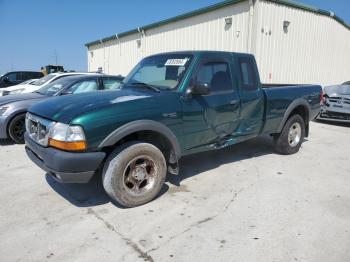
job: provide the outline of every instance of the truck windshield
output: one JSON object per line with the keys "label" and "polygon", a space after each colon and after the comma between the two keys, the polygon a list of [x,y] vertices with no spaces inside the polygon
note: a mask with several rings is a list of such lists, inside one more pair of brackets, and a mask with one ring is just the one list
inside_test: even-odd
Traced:
{"label": "truck windshield", "polygon": [[124,81],[125,86],[150,87],[156,90],[168,90],[177,88],[181,82],[191,63],[193,56],[188,54],[165,54],[163,55],[158,55],[149,57],[142,60],[129,74]]}

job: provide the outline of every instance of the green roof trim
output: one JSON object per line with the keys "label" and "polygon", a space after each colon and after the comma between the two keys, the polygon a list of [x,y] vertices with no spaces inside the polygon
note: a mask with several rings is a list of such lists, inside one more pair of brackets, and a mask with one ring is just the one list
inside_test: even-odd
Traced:
{"label": "green roof trim", "polygon": [[[144,26],[124,32],[104,38],[91,42],[85,44],[86,47],[92,46],[101,43],[113,40],[133,34],[139,32],[139,30],[146,30],[154,28],[174,22],[202,14],[224,7],[241,2],[248,0],[227,0],[222,2],[206,7],[199,9],[180,15],[167,19]],[[263,0],[268,1],[283,5],[284,5],[311,12],[320,14],[322,15],[331,17],[344,26],[350,30],[350,25],[348,24],[342,19],[333,13],[329,11],[321,9],[308,5],[290,0]]]}
{"label": "green roof trim", "polygon": [[247,0],[227,0],[210,6],[199,9],[180,15],[167,19],[157,22],[144,26],[124,32],[108,37],[85,44],[85,46],[89,47],[89,46],[98,44],[103,42],[117,39],[117,35],[119,38],[139,32],[139,30],[145,30],[153,28],[164,25],[181,20],[192,17],[197,15],[206,13],[217,9],[237,3],[242,2]]}
{"label": "green roof trim", "polygon": [[264,0],[267,1],[274,2],[279,4],[284,5],[311,12],[320,14],[322,15],[331,17],[344,26],[348,29],[350,30],[350,25],[348,24],[342,19],[336,15],[332,12],[326,10],[320,9],[316,7],[308,5],[301,3],[296,2],[291,0]]}

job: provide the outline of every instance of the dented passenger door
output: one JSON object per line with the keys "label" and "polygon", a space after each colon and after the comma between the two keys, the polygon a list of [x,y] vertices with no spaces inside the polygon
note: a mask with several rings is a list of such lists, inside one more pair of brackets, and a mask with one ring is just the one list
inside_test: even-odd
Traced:
{"label": "dented passenger door", "polygon": [[[207,57],[200,60],[194,73],[187,89],[186,97],[182,99],[183,115],[183,124],[184,132],[185,150],[195,151],[203,146],[218,144],[219,145],[225,141],[235,131],[239,124],[240,104],[239,96],[235,86],[235,82],[232,76],[232,70],[233,66],[229,57],[217,57],[209,58]],[[210,91],[206,94],[198,94],[195,92],[196,86],[206,86]]]}

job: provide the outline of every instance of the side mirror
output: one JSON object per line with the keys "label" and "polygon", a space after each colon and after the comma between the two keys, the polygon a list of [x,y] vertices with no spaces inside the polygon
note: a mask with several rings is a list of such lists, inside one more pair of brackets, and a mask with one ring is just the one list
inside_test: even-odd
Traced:
{"label": "side mirror", "polygon": [[208,83],[204,83],[196,82],[192,88],[190,92],[193,95],[206,95],[210,94],[211,90],[210,89],[210,85]]}
{"label": "side mirror", "polygon": [[9,80],[8,76],[6,76],[2,78],[2,81],[7,83],[11,81]]}

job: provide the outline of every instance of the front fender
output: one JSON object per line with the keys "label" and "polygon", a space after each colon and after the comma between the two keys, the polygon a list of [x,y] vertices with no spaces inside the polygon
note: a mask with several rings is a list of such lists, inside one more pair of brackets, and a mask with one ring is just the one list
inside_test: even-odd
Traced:
{"label": "front fender", "polygon": [[181,148],[177,139],[174,133],[165,125],[155,121],[151,120],[135,120],[137,121],[130,122],[120,127],[111,133],[99,144],[98,148],[101,149],[104,147],[111,146],[115,144],[123,138],[133,133],[141,131],[154,131],[159,133],[163,135],[168,139],[171,144],[175,154],[178,160],[181,156]]}

